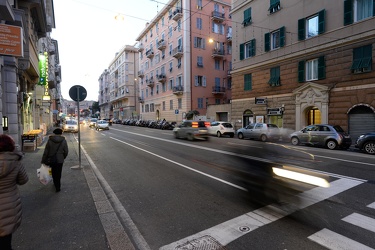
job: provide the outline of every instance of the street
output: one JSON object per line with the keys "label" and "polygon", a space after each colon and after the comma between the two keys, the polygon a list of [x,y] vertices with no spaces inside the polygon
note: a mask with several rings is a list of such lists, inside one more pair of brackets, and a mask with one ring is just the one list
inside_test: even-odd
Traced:
{"label": "street", "polygon": [[[187,141],[174,138],[171,130],[162,130],[113,124],[109,131],[97,131],[81,125],[81,144],[83,151],[93,163],[120,203],[114,206],[126,211],[134,225],[130,224],[124,218],[123,224],[134,227],[129,229],[132,239],[140,244],[139,248],[162,249],[341,249],[375,249],[374,231],[375,219],[375,157],[351,150],[332,150],[302,146],[293,146],[288,143],[258,141],[211,137],[209,141]],[[277,201],[265,199],[261,201],[252,199],[253,192],[240,177],[270,167],[287,166],[315,173],[326,178],[330,184],[328,188],[305,185],[299,185],[299,189],[292,192],[282,192],[277,188],[271,189],[279,194]]]}

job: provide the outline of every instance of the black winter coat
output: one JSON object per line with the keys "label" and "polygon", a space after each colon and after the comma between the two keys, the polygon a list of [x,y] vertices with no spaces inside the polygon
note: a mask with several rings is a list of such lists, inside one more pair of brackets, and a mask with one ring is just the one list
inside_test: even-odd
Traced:
{"label": "black winter coat", "polygon": [[[56,153],[57,157],[57,163],[64,163],[64,161],[67,156],[69,151],[68,148],[67,141],[66,141],[64,136],[58,135],[51,135],[48,140],[43,154],[41,164],[46,164],[48,158],[52,156]],[[58,148],[58,153],[57,151]]]}

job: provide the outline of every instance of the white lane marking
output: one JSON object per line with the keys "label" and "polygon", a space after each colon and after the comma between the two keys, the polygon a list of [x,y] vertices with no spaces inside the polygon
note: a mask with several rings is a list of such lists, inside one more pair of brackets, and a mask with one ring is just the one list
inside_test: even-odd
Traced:
{"label": "white lane marking", "polygon": [[239,143],[237,143],[228,142],[226,143],[230,145],[234,145],[238,146],[236,145],[249,147],[258,148],[264,148],[262,147],[256,146],[243,144]]}
{"label": "white lane marking", "polygon": [[122,141],[116,138],[110,137],[110,138],[119,142],[127,145],[137,149],[141,151],[145,152],[159,158],[177,165],[189,170],[200,174],[213,179],[231,186],[241,190],[247,191],[247,189],[221,179],[197,170],[193,168],[191,168],[185,165],[169,159],[154,153],[149,151],[133,145],[129,143]]}
{"label": "white lane marking", "polygon": [[375,209],[375,202],[372,203],[367,206],[367,207]]}
{"label": "white lane marking", "polygon": [[363,215],[356,213],[354,213],[342,219],[344,221],[352,224],[370,231],[375,232],[375,219]]}
{"label": "white lane marking", "polygon": [[334,250],[350,250],[355,249],[368,250],[372,250],[374,249],[367,246],[353,240],[346,237],[324,228],[320,231],[308,237],[311,240],[329,249]]}
{"label": "white lane marking", "polygon": [[[226,151],[209,148],[191,144],[179,142],[177,141],[173,141],[169,139],[158,138],[156,137],[140,134],[122,130],[117,129],[113,129],[120,132],[132,134],[153,139],[167,142],[196,148],[209,151],[216,152],[223,154],[238,156],[239,156],[239,154],[234,153]],[[365,162],[351,161],[338,158],[328,157],[323,156],[319,155],[313,155],[316,157],[326,158],[329,159],[339,161],[349,162],[357,164],[367,165],[371,166],[375,166],[375,164],[367,163]],[[254,157],[245,155],[240,155],[242,157],[249,158],[247,159],[252,159],[264,162],[274,163],[277,164],[277,163],[271,161],[263,158]]]}
{"label": "white lane marking", "polygon": [[244,235],[261,227],[284,217],[296,211],[300,210],[324,200],[363,183],[359,181],[347,179],[340,179],[329,183],[331,184],[330,188],[326,188],[318,187],[304,192],[296,196],[290,197],[289,204],[291,205],[280,206],[276,204],[269,205],[243,215],[218,225],[165,246],[161,247],[160,250],[165,250],[176,249],[176,247],[203,236],[210,236],[217,240],[222,245],[226,245]]}

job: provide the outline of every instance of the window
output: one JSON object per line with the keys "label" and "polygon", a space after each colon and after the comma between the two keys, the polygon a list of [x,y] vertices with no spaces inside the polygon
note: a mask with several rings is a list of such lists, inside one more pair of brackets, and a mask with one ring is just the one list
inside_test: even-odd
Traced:
{"label": "window", "polygon": [[156,85],[156,94],[159,94],[159,85]]}
{"label": "window", "polygon": [[358,73],[367,72],[371,71],[372,61],[372,45],[367,45],[365,46],[353,49],[353,62],[351,68],[352,72],[354,73]]}
{"label": "window", "polygon": [[181,68],[182,63],[182,59],[180,58],[179,58],[177,63],[177,67],[180,68]]}
{"label": "window", "polygon": [[170,110],[173,110],[173,100],[170,100]]}
{"label": "window", "polygon": [[300,61],[298,67],[298,81],[301,82],[324,79],[325,77],[325,57],[323,56],[316,59],[314,59],[306,61]]}
{"label": "window", "polygon": [[206,87],[206,77],[204,76],[195,76],[195,86],[199,87],[198,86]]}
{"label": "window", "polygon": [[271,68],[270,73],[270,80],[268,82],[270,86],[279,86],[281,85],[280,80],[280,67],[273,67],[275,68]]}
{"label": "window", "polygon": [[197,9],[200,9],[201,11],[202,7],[202,0],[197,0]]}
{"label": "window", "polygon": [[251,22],[251,8],[249,8],[245,10],[244,13],[244,18],[242,24],[245,27],[251,24],[252,20]]}
{"label": "window", "polygon": [[166,105],[164,100],[162,103],[162,110],[165,111],[166,109]]}
{"label": "window", "polygon": [[218,34],[222,34],[223,36],[224,32],[224,26],[223,24],[213,23],[212,26],[212,32]]}
{"label": "window", "polygon": [[220,60],[216,59],[215,60],[215,70],[220,70]]}
{"label": "window", "polygon": [[181,20],[182,19],[178,20],[177,27],[178,32],[182,31],[181,30]]}
{"label": "window", "polygon": [[164,27],[165,23],[164,17],[162,17],[161,20],[162,27]]}
{"label": "window", "polygon": [[203,67],[203,57],[202,56],[198,56],[197,59],[197,66],[199,67]]}
{"label": "window", "polygon": [[182,98],[178,98],[177,102],[178,100],[178,109],[182,109]]}
{"label": "window", "polygon": [[205,39],[200,37],[194,37],[194,47],[197,48],[205,49]]}
{"label": "window", "polygon": [[196,18],[196,27],[198,30],[202,30],[202,18]]}
{"label": "window", "polygon": [[222,100],[217,98],[215,100],[215,104],[217,105],[221,103],[220,101]]}
{"label": "window", "polygon": [[285,27],[281,27],[281,28],[277,30],[270,33],[266,33],[265,36],[265,51],[273,50],[285,46]]}
{"label": "window", "polygon": [[182,76],[181,75],[177,77],[176,80],[176,86],[182,86]]}
{"label": "window", "polygon": [[348,25],[353,23],[364,19],[370,17],[375,16],[374,5],[374,1],[372,0],[345,0],[344,3],[344,25]]}
{"label": "window", "polygon": [[169,87],[168,85],[169,90],[172,90],[173,88],[173,79],[172,77],[169,81]]}
{"label": "window", "polygon": [[252,74],[245,74],[244,77],[244,89],[245,91],[252,90]]}
{"label": "window", "polygon": [[270,14],[271,14],[280,10],[280,0],[270,0],[270,6],[268,10],[269,10]]}
{"label": "window", "polygon": [[197,99],[198,103],[198,109],[203,109],[204,108],[203,103],[203,98],[199,98]]}
{"label": "window", "polygon": [[172,72],[173,68],[173,64],[172,60],[169,64],[169,71]]}
{"label": "window", "polygon": [[240,44],[240,60],[242,60],[251,57],[255,56],[255,48],[256,50],[255,43],[255,39],[253,39],[243,44]]}
{"label": "window", "polygon": [[169,29],[168,34],[169,38],[171,38],[173,34],[173,29],[172,25],[168,27],[170,28]]}
{"label": "window", "polygon": [[169,55],[172,55],[173,48],[173,44],[171,42],[169,45]]}
{"label": "window", "polygon": [[319,13],[308,18],[303,18],[298,20],[298,40],[304,40],[308,38],[316,36],[325,32],[325,10],[323,10],[319,12]]}

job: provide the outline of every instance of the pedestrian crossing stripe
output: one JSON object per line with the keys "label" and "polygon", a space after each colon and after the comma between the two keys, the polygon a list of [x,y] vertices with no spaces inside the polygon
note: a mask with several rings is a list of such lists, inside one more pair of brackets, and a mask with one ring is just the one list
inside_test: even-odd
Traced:
{"label": "pedestrian crossing stripe", "polygon": [[356,213],[354,213],[342,219],[344,221],[362,228],[370,231],[375,232],[375,219]]}

